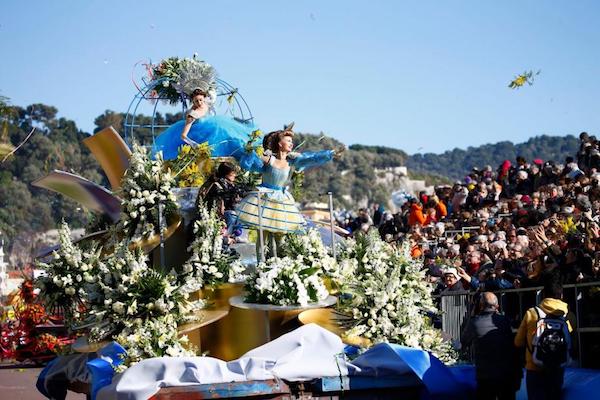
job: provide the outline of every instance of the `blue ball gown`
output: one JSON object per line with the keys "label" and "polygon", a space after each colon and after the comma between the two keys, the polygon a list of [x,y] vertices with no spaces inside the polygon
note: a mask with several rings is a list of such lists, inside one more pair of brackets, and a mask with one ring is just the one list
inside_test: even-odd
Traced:
{"label": "blue ball gown", "polygon": [[[223,157],[232,156],[238,159],[243,155],[245,145],[250,138],[250,134],[258,128],[252,124],[245,124],[226,116],[218,115],[214,116],[206,116],[197,119],[193,122],[187,137],[198,143],[208,142],[211,148],[211,156],[216,157]],[[160,151],[162,151],[163,159],[168,160],[175,159],[178,154],[179,148],[185,144],[181,138],[181,134],[185,125],[185,120],[180,120],[172,125],[163,132],[155,139],[151,152],[153,157]]]}

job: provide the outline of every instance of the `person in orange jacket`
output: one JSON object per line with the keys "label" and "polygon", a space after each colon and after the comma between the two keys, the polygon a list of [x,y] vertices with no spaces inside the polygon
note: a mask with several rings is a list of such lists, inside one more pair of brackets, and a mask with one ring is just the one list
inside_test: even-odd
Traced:
{"label": "person in orange jacket", "polygon": [[420,225],[424,225],[426,218],[423,213],[423,207],[420,202],[416,199],[412,199],[408,219],[408,226]]}
{"label": "person in orange jacket", "polygon": [[437,219],[440,220],[446,217],[448,213],[446,205],[435,195],[431,196],[430,195],[430,200],[434,205],[436,212]]}

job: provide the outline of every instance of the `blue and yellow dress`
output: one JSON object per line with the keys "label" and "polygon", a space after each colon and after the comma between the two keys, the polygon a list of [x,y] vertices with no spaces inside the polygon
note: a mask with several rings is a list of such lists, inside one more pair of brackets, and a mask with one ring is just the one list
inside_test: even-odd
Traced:
{"label": "blue and yellow dress", "polygon": [[[261,194],[262,228],[266,231],[280,233],[288,233],[302,231],[306,223],[298,208],[294,199],[287,189],[287,185],[293,168],[299,171],[324,164],[332,160],[334,152],[333,150],[316,152],[305,152],[293,158],[288,158],[289,167],[285,168],[278,168],[273,165],[274,157],[271,157],[268,164],[264,164],[262,160],[254,153],[246,154],[240,161],[241,167],[247,170],[262,172],[262,183],[257,187]],[[258,193],[251,193],[242,200],[237,207],[238,223],[247,228],[258,229],[259,225]]]}
{"label": "blue and yellow dress", "polygon": [[[220,115],[209,115],[198,118],[192,109],[186,114],[195,119],[188,134],[188,138],[198,143],[208,142],[211,149],[211,156],[216,157],[223,157],[232,156],[239,159],[242,155],[244,151],[244,147],[248,140],[251,133],[257,129],[253,124],[242,123],[229,117]],[[180,120],[168,128],[155,139],[151,152],[153,157],[161,150],[164,161],[174,159],[178,156],[179,148],[185,144],[181,138],[181,134],[185,125],[185,120]]]}

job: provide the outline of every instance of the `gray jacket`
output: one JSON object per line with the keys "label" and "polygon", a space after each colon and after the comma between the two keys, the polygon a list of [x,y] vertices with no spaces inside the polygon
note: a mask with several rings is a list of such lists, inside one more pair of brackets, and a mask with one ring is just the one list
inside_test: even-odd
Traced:
{"label": "gray jacket", "polygon": [[513,336],[508,318],[494,311],[483,311],[481,314],[471,318],[461,336],[461,343],[463,347],[468,346],[473,346],[474,360],[476,368],[476,376],[477,380],[490,380],[511,382],[517,373],[517,355],[513,343]]}

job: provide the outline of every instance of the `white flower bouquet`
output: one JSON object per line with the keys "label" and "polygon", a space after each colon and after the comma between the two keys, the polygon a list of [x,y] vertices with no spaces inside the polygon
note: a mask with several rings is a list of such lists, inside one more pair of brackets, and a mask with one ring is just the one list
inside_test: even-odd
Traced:
{"label": "white flower bouquet", "polygon": [[340,264],[354,270],[349,283],[349,296],[343,297],[337,307],[338,311],[352,318],[347,325],[346,336],[358,336],[369,339],[373,343],[390,342],[430,351],[441,360],[449,364],[456,360],[456,355],[450,344],[441,337],[441,332],[433,327],[430,316],[438,312],[433,302],[432,294],[433,286],[427,282],[418,262],[410,258],[408,246],[398,249],[382,241],[376,233],[358,236],[356,240],[348,241],[348,246],[341,253]]}
{"label": "white flower bouquet", "polygon": [[196,356],[195,352],[184,347],[189,346],[187,336],[180,337],[177,332],[177,320],[173,315],[168,314],[156,318],[143,320],[142,319],[128,320],[124,322],[124,327],[114,339],[127,349],[127,359],[123,365],[119,366],[121,370],[138,362],[147,358],[167,356],[174,357]]}
{"label": "white flower bouquet", "polygon": [[[176,282],[176,277],[153,270],[147,263],[147,258],[141,249],[130,251],[125,241],[118,243],[111,254],[102,258],[101,249],[92,244],[87,251],[71,241],[69,228],[65,223],[59,231],[60,245],[51,262],[40,265],[47,273],[38,278],[36,284],[40,289],[42,298],[47,308],[52,309],[58,307],[64,312],[66,324],[71,328],[80,329],[89,328],[89,341],[117,340],[127,349],[128,357],[125,361],[125,367],[144,358],[165,355],[193,355],[184,348],[187,338],[177,336],[177,322],[188,322],[190,313],[204,306],[203,301],[187,302],[185,293]],[[113,231],[113,242],[118,234]]]}
{"label": "white flower bouquet", "polygon": [[246,294],[245,301],[251,303],[269,304],[287,306],[293,305],[306,306],[310,303],[325,300],[329,295],[328,291],[323,282],[321,268],[307,266],[300,257],[296,258],[284,257],[282,258],[272,258],[258,265],[255,272],[247,281],[245,286]]}
{"label": "white flower bouquet", "polygon": [[151,236],[159,233],[158,219],[159,203],[164,206],[162,215],[164,223],[163,232],[167,225],[176,216],[178,206],[176,202],[176,197],[171,190],[174,185],[174,180],[169,170],[164,168],[164,164],[160,156],[153,160],[149,157],[145,148],[134,144],[129,166],[124,176],[120,193],[122,210],[121,218],[116,229],[126,232],[126,236],[133,241],[147,239]]}
{"label": "white flower bouquet", "polygon": [[172,104],[178,103],[182,97],[182,93],[190,94],[196,86],[200,87],[206,90],[211,101],[214,102],[217,96],[216,72],[212,66],[204,61],[197,59],[195,53],[192,58],[185,58],[171,57],[161,60],[158,64],[150,66],[149,71],[151,75],[150,77],[155,84],[153,95],[167,101]]}
{"label": "white flower bouquet", "polygon": [[110,256],[99,264],[98,279],[95,293],[90,293],[90,300],[91,306],[90,315],[95,318],[96,324],[91,329],[89,338],[93,341],[102,340],[121,331],[128,320],[149,320],[169,314],[179,315],[186,311],[184,295],[178,290],[174,276],[166,275],[154,270],[147,265],[147,258],[141,250],[131,251],[121,243]]}
{"label": "white flower bouquet", "polygon": [[181,276],[185,281],[185,287],[188,292],[194,291],[208,285],[214,286],[225,283],[241,282],[245,280],[244,272],[245,268],[241,263],[237,254],[223,250],[223,232],[225,228],[225,224],[218,216],[214,210],[208,210],[204,205],[198,204],[198,216],[194,226],[194,240],[187,250],[191,252],[191,257],[183,266],[183,272]]}
{"label": "white flower bouquet", "polygon": [[310,228],[303,234],[288,234],[283,237],[281,246],[278,249],[282,256],[301,260],[306,267],[317,268],[321,270],[326,283],[330,284],[332,290],[340,290],[349,277],[343,274],[351,273],[348,269],[342,270],[338,264],[335,258],[333,258],[328,249],[323,243],[318,229]]}
{"label": "white flower bouquet", "polygon": [[38,267],[44,270],[45,274],[36,279],[36,285],[40,290],[40,297],[48,311],[64,313],[65,322],[70,325],[75,323],[83,317],[89,305],[88,300],[89,294],[94,291],[94,286],[97,282],[97,276],[100,257],[100,250],[93,244],[84,249],[74,244],[71,238],[71,232],[67,224],[63,223],[59,230],[59,238],[60,246],[52,255],[52,260],[47,263],[38,263]]}

